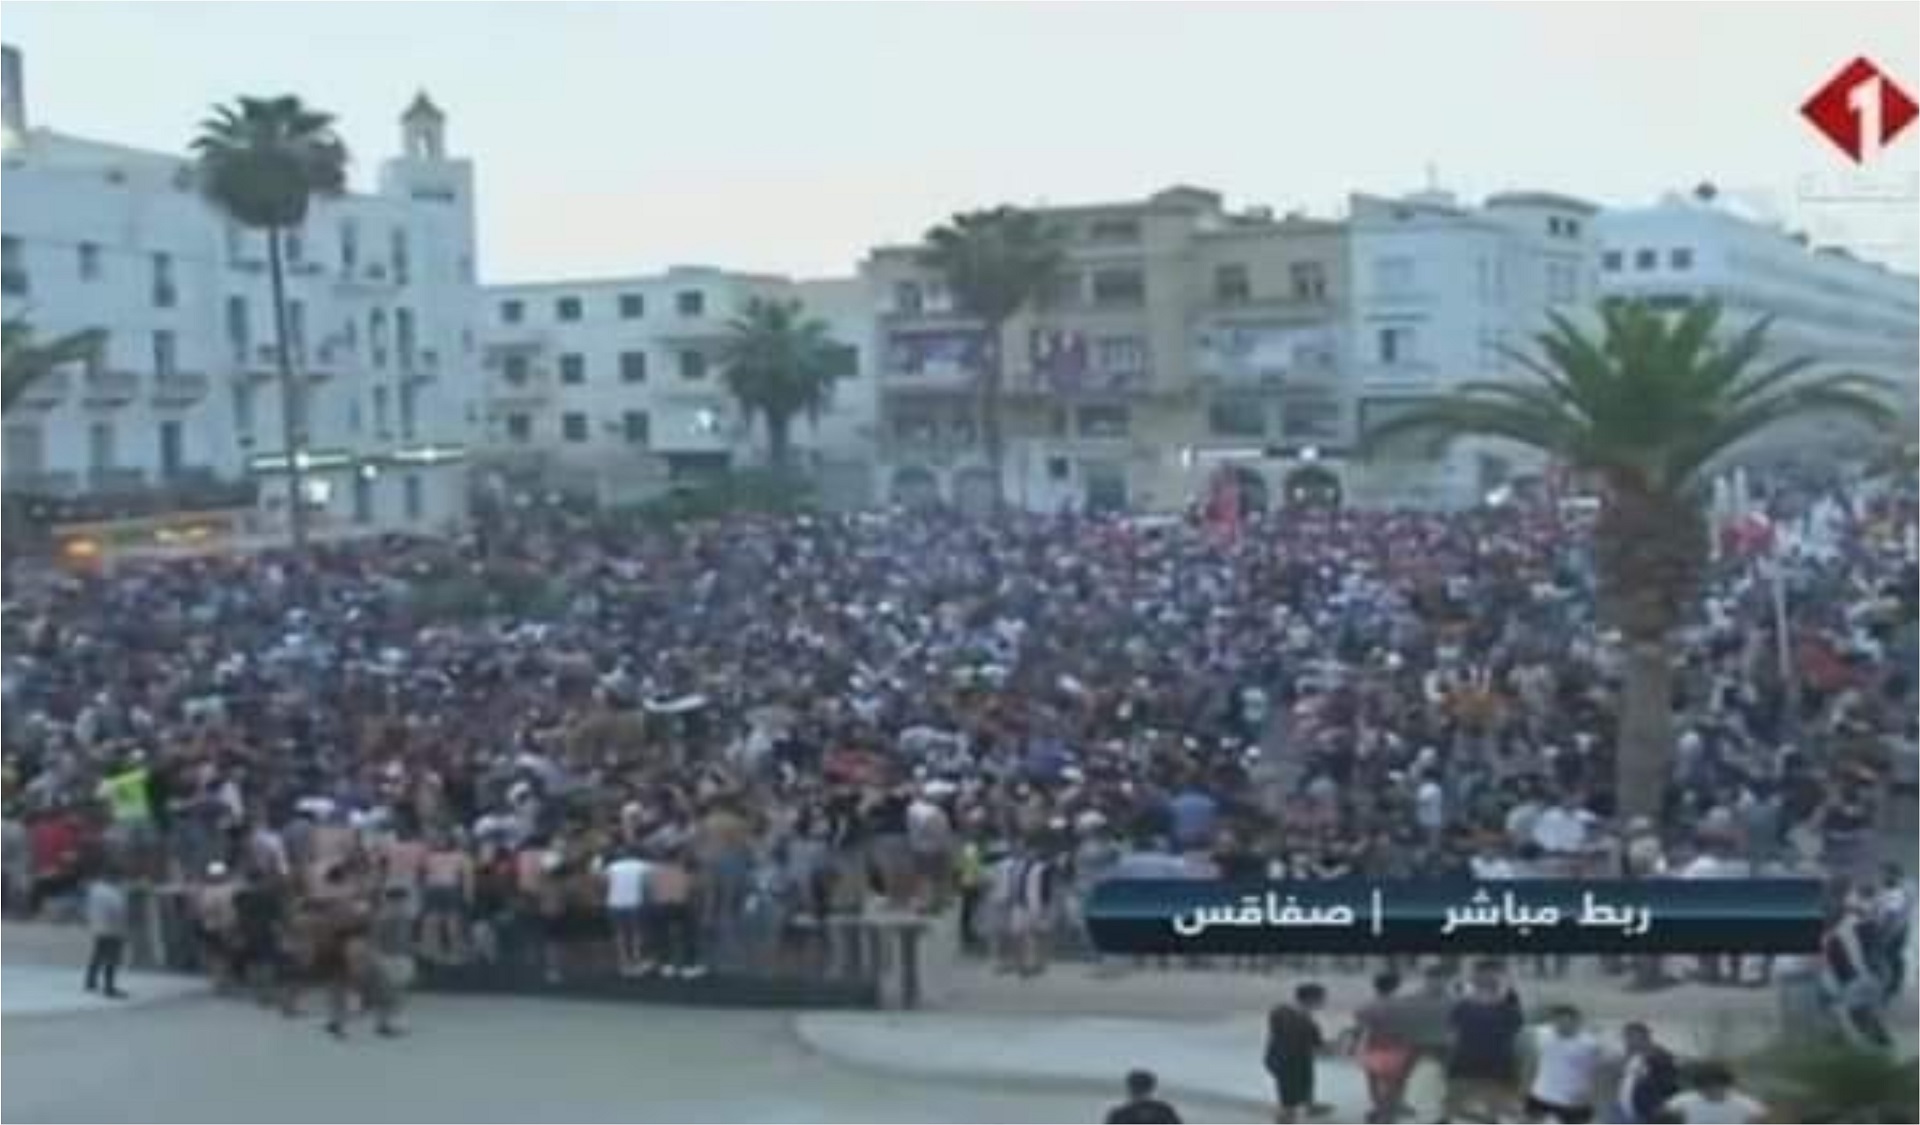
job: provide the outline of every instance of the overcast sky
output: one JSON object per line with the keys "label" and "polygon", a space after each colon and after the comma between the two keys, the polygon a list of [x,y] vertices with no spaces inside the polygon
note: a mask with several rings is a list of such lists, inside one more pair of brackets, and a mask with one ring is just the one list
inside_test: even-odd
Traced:
{"label": "overcast sky", "polygon": [[1911,91],[1920,91],[1920,6],[1909,4],[1482,4],[924,3],[842,4],[346,2],[127,3],[9,0],[0,11],[0,36],[26,51],[29,108],[35,123],[128,144],[181,149],[209,103],[243,93],[293,92],[338,114],[363,186],[397,145],[397,113],[424,86],[449,114],[451,147],[478,162],[483,280],[521,280],[638,272],[688,262],[814,275],[844,273],[874,243],[910,238],[950,211],[990,203],[1130,198],[1178,181],[1216,187],[1232,202],[1333,213],[1349,190],[1402,191],[1438,183],[1471,196],[1524,185],[1628,204],[1712,178],[1731,197],[1911,270],[1917,261],[1914,187],[1920,183],[1920,124],[1866,169],[1856,169],[1797,116],[1797,106],[1840,65],[1865,53]]}

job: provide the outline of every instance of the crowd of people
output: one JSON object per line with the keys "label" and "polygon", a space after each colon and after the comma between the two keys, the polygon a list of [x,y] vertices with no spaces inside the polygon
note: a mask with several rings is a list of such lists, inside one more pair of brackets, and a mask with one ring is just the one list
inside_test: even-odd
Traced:
{"label": "crowd of people", "polygon": [[[457,540],[384,539],[283,553],[122,565],[105,574],[32,575],[10,567],[4,628],[8,884],[25,909],[62,901],[99,865],[183,892],[203,938],[237,965],[285,968],[295,930],[335,933],[304,956],[344,966],[383,917],[425,961],[489,961],[557,978],[585,971],[680,977],[818,965],[828,921],[874,908],[959,913],[962,941],[1009,973],[1041,973],[1092,885],[1114,875],[1242,876],[1817,873],[1850,881],[1813,991],[1866,1019],[1905,974],[1907,888],[1876,868],[1874,843],[1902,743],[1912,746],[1916,618],[1911,495],[1823,503],[1787,556],[1784,578],[1731,543],[1680,643],[1671,796],[1663,817],[1622,822],[1611,799],[1619,651],[1594,609],[1585,519],[1576,507],[1533,502],[1464,513],[1289,511],[1236,522],[1016,515],[975,523],[927,513],[738,517],[662,529],[538,511]],[[1674,968],[1730,981],[1792,966],[1704,962]]]}

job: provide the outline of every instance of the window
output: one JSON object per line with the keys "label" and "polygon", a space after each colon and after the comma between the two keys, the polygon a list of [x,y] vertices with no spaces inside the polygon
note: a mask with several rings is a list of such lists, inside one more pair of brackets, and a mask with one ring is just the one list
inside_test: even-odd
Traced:
{"label": "window", "polygon": [[1115,438],[1128,436],[1130,424],[1130,416],[1128,406],[1114,404],[1090,404],[1079,407],[1075,414],[1079,436],[1086,438]]}
{"label": "window", "polygon": [[401,383],[399,390],[399,421],[400,435],[403,440],[411,440],[415,437],[416,417],[417,384],[411,382]]}
{"label": "window", "polygon": [[1117,306],[1127,306],[1143,304],[1145,296],[1144,274],[1139,269],[1106,269],[1095,271],[1092,277],[1093,302],[1098,305]]}
{"label": "window", "polygon": [[1413,258],[1401,256],[1376,258],[1373,263],[1374,281],[1375,288],[1381,295],[1394,296],[1410,294],[1414,290],[1415,275]]}
{"label": "window", "polygon": [[387,342],[387,315],[384,309],[373,309],[369,315],[369,342],[374,354],[375,366],[384,366]]}
{"label": "window", "polygon": [[172,260],[170,255],[163,253],[151,254],[152,278],[152,302],[155,307],[170,308],[176,304],[177,295],[172,276]]}
{"label": "window", "polygon": [[403,285],[408,283],[410,270],[409,249],[407,234],[404,228],[396,228],[391,232],[390,245],[391,266],[394,284]]}
{"label": "window", "polygon": [[0,241],[0,290],[8,294],[25,294],[30,290],[23,257],[24,251],[21,241],[15,236],[4,236]]}
{"label": "window", "polygon": [[1569,218],[1563,221],[1563,232],[1566,237],[1571,238],[1576,238],[1580,235],[1581,226],[1578,220]]}
{"label": "window", "polygon": [[173,376],[177,368],[177,340],[174,332],[169,330],[156,330],[152,335],[153,370],[157,377]]}
{"label": "window", "polygon": [[650,440],[650,421],[648,413],[643,410],[630,410],[623,413],[622,420],[623,437],[628,444],[638,446],[646,446]]}
{"label": "window", "polygon": [[1136,242],[1140,239],[1141,230],[1139,221],[1128,218],[1095,219],[1088,226],[1088,240],[1098,242]]}
{"label": "window", "polygon": [[286,261],[290,264],[298,264],[304,259],[304,241],[300,233],[296,230],[288,230],[285,235],[283,241]]}
{"label": "window", "polygon": [[586,413],[570,412],[562,415],[562,427],[563,437],[567,442],[582,443],[589,439],[589,421]]}
{"label": "window", "polygon": [[402,308],[394,311],[395,344],[401,368],[409,371],[413,365],[415,347],[414,318],[411,310]]}
{"label": "window", "polygon": [[1214,295],[1217,302],[1227,304],[1243,303],[1252,299],[1249,272],[1246,266],[1241,264],[1229,264],[1216,267],[1214,274]]}
{"label": "window", "polygon": [[90,281],[99,279],[101,272],[101,249],[98,244],[90,242],[81,242],[78,248],[78,270],[81,279]]}
{"label": "window", "polygon": [[1409,362],[1413,359],[1415,332],[1411,326],[1380,327],[1377,331],[1377,355],[1380,362],[1389,366]]}
{"label": "window", "polygon": [[506,431],[509,441],[514,444],[529,444],[532,439],[532,417],[525,413],[513,413],[506,416]]}
{"label": "window", "polygon": [[342,221],[339,231],[339,248],[342,273],[351,274],[358,264],[358,226],[351,218]]}
{"label": "window", "polygon": [[168,479],[178,475],[183,465],[184,457],[184,424],[178,420],[161,421],[158,434],[159,469],[162,477]]}
{"label": "window", "polygon": [[559,358],[559,370],[562,383],[573,385],[583,384],[586,380],[586,367],[584,355],[579,353],[564,353]]}
{"label": "window", "polygon": [[89,426],[89,467],[95,471],[109,469],[115,466],[115,433],[113,423],[109,421],[96,421]]}
{"label": "window", "polygon": [[555,306],[555,315],[558,320],[564,322],[575,322],[581,320],[583,313],[582,301],[577,297],[568,296],[556,299]]}
{"label": "window", "polygon": [[645,306],[644,295],[636,293],[619,294],[618,301],[618,308],[619,316],[623,319],[638,319],[644,316]]}
{"label": "window", "polygon": [[520,324],[524,317],[524,303],[516,298],[501,301],[498,308],[500,322],[506,324]]}
{"label": "window", "polygon": [[620,368],[622,381],[626,383],[640,383],[645,381],[647,370],[647,353],[636,351],[627,351],[620,354]]}
{"label": "window", "polygon": [[287,326],[288,340],[293,356],[304,360],[306,353],[306,311],[304,303],[298,300],[288,301],[287,312]]}
{"label": "window", "polygon": [[1623,255],[1621,251],[1615,250],[1603,252],[1602,259],[1602,271],[1613,273],[1620,272],[1623,264]]}
{"label": "window", "polygon": [[1671,248],[1668,255],[1668,264],[1671,269],[1678,270],[1690,270],[1693,263],[1693,251],[1689,248]]}
{"label": "window", "polygon": [[1063,482],[1071,479],[1071,462],[1067,457],[1059,456],[1052,456],[1047,459],[1046,465],[1049,479],[1056,482]]}
{"label": "window", "polygon": [[245,296],[236,295],[228,297],[226,304],[226,331],[228,340],[236,358],[243,362],[247,360],[251,341],[249,307]]}
{"label": "window", "polygon": [[419,475],[410,473],[403,478],[403,504],[406,517],[411,520],[418,520],[423,515],[423,486]]}
{"label": "window", "polygon": [[705,304],[704,293],[698,290],[686,290],[676,294],[676,310],[680,316],[701,316],[705,311]]}
{"label": "window", "polygon": [[1095,344],[1096,366],[1102,372],[1128,374],[1141,372],[1146,369],[1146,345],[1142,338],[1135,336],[1098,337]]}
{"label": "window", "polygon": [[1266,413],[1264,403],[1259,398],[1250,396],[1242,398],[1225,398],[1214,400],[1209,404],[1208,419],[1210,433],[1215,436],[1241,438],[1263,439],[1266,435]]}
{"label": "window", "polygon": [[378,437],[386,437],[390,435],[389,403],[390,389],[385,385],[375,385],[372,390],[372,398],[375,432]]}
{"label": "window", "polygon": [[686,350],[679,353],[679,368],[681,377],[687,379],[701,379],[707,375],[707,357],[702,351]]}
{"label": "window", "polygon": [[1656,251],[1652,249],[1640,249],[1635,252],[1634,261],[1635,269],[1639,271],[1649,271],[1656,268],[1658,256]]}
{"label": "window", "polygon": [[1341,435],[1341,405],[1337,400],[1300,398],[1284,401],[1281,408],[1282,438],[1286,441],[1328,442],[1338,440]]}
{"label": "window", "polygon": [[1074,270],[1060,270],[1047,280],[1040,293],[1037,303],[1040,307],[1053,309],[1073,307],[1081,303],[1084,275]]}
{"label": "window", "polygon": [[1305,301],[1318,301],[1326,299],[1326,278],[1324,265],[1319,262],[1301,262],[1292,264],[1289,268],[1290,289],[1294,299]]}
{"label": "window", "polygon": [[[371,522],[374,512],[374,480],[369,476],[367,470],[354,473],[353,518],[356,523],[364,524]],[[365,467],[370,471],[372,466]]]}
{"label": "window", "polygon": [[526,355],[515,353],[504,356],[502,361],[503,377],[509,384],[518,385],[523,383],[529,378],[529,362]]}
{"label": "window", "polygon": [[236,381],[229,386],[237,436],[243,446],[251,443],[251,433],[254,427],[254,393],[251,385],[244,381]]}
{"label": "window", "polygon": [[920,283],[912,281],[899,281],[893,286],[894,311],[905,314],[916,315],[924,311],[925,295]]}

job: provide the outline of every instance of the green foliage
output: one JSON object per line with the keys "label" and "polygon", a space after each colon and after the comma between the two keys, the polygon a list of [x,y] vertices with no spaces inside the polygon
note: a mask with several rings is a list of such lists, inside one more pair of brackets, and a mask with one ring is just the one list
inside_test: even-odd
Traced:
{"label": "green foliage", "polygon": [[1879,1123],[1920,1121],[1920,1060],[1852,1046],[1837,1040],[1781,1046],[1755,1059],[1749,1070],[1755,1092],[1767,1102],[1775,1119],[1818,1125],[1829,1123]]}
{"label": "green foliage", "polygon": [[38,341],[31,326],[23,316],[13,316],[0,325],[0,394],[0,410],[10,410],[34,383],[49,373],[69,364],[89,360],[98,355],[107,335],[100,329],[88,329],[56,337],[44,342]]}
{"label": "green foliage", "polygon": [[805,317],[799,302],[754,299],[741,316],[730,323],[720,356],[725,382],[749,420],[757,413],[766,419],[772,464],[784,469],[790,458],[789,434],[792,421],[802,414],[815,418],[830,400],[833,382],[845,374],[844,348],[833,341],[824,322]]}
{"label": "green foliage", "polygon": [[210,202],[241,224],[258,229],[287,228],[303,222],[312,198],[338,195],[345,189],[348,152],[334,130],[332,115],[306,107],[297,97],[285,95],[271,98],[240,97],[231,105],[216,106],[191,146],[197,160],[202,192]]}
{"label": "green foliage", "polygon": [[929,230],[919,262],[940,274],[961,310],[997,328],[1045,290],[1059,270],[1063,255],[1060,237],[1038,213],[1006,205],[993,208],[956,214],[947,223]]}

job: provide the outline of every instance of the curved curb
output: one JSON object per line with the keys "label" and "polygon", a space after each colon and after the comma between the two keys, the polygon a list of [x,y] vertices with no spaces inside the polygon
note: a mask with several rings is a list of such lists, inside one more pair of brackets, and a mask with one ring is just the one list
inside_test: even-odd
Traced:
{"label": "curved curb", "polygon": [[[1054,1094],[1087,1094],[1093,1104],[1119,1100],[1120,1079],[1126,1065],[1101,1074],[1040,1072],[1009,1066],[959,1065],[931,1061],[923,1057],[912,1060],[851,1048],[821,1025],[820,1015],[842,1019],[849,1018],[845,1013],[800,1013],[789,1022],[793,1040],[803,1052],[851,1069],[875,1075],[954,1085],[989,1082],[1004,1088]],[[1274,1108],[1269,1101],[1238,1092],[1227,1092],[1191,1083],[1162,1073],[1160,1090],[1163,1095],[1204,1107],[1228,1108],[1253,1115],[1254,1120],[1269,1120]],[[877,1020],[922,1018],[895,1013],[877,1013],[856,1018]],[[1212,1116],[1188,1114],[1189,1119],[1210,1120]],[[935,1022],[943,1017],[931,1013],[924,1018]]]}

